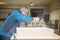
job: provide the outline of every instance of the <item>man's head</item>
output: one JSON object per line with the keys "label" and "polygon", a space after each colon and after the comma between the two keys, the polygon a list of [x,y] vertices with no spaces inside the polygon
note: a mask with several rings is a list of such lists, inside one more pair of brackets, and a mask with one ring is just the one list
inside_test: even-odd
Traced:
{"label": "man's head", "polygon": [[29,11],[29,9],[25,7],[21,7],[23,8],[20,8],[20,12],[21,11],[23,15],[27,15],[27,14]]}

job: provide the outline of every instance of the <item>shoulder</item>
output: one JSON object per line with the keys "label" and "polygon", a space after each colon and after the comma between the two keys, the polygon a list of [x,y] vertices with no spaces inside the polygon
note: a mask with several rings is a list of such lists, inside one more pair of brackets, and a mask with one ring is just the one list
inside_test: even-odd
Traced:
{"label": "shoulder", "polygon": [[23,16],[22,15],[22,13],[17,10],[16,9],[13,13],[12,11],[12,16],[17,17]]}
{"label": "shoulder", "polygon": [[17,10],[16,10],[12,12],[13,15],[17,15],[22,14]]}

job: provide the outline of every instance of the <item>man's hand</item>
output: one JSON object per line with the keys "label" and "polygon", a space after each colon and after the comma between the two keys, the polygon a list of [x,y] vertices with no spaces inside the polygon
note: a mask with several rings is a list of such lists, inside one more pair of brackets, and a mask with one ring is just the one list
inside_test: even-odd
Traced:
{"label": "man's hand", "polygon": [[33,19],[33,23],[39,23],[40,18],[38,17],[34,17]]}
{"label": "man's hand", "polygon": [[40,18],[38,17],[33,17],[33,21],[31,22],[27,22],[28,26],[32,26],[32,23],[39,23]]}

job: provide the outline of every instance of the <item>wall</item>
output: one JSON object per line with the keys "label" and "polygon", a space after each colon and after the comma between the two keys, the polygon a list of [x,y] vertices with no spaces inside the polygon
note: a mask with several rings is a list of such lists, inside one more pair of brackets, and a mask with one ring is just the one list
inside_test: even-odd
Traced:
{"label": "wall", "polygon": [[[19,7],[15,7],[14,9],[13,7],[10,6],[10,7],[7,7],[7,8],[5,7],[5,8],[2,8],[0,9],[0,18],[2,18],[5,19],[8,16],[9,13],[13,12],[14,10],[19,9]],[[43,8],[44,9],[44,14],[46,13],[46,10],[47,8],[46,7],[28,7],[29,9],[32,9],[33,8],[33,9],[42,9]],[[30,12],[29,12],[29,15],[30,15]],[[6,8],[6,9],[5,8]]]}
{"label": "wall", "polygon": [[60,15],[59,16],[60,12],[60,8],[59,10],[55,10],[51,12],[50,13],[50,20],[58,20]]}
{"label": "wall", "polygon": [[59,20],[60,18],[60,0],[55,0],[55,1],[51,3],[48,7],[48,11],[50,16],[50,20],[54,23],[55,20]]}
{"label": "wall", "polygon": [[14,10],[5,9],[1,9],[0,12],[0,18],[4,19],[7,18],[8,14],[14,11]]}
{"label": "wall", "polygon": [[8,13],[0,13],[0,18],[5,19],[8,15]]}

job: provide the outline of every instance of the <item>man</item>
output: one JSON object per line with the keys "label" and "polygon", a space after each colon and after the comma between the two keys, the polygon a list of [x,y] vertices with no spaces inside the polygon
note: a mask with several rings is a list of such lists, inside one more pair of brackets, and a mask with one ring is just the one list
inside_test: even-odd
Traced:
{"label": "man", "polygon": [[39,17],[31,18],[33,17],[27,16],[28,10],[27,8],[23,7],[24,8],[20,8],[20,10],[17,10],[11,13],[10,16],[8,16],[6,20],[2,26],[1,25],[0,32],[0,40],[10,40],[10,39],[13,34],[14,31],[15,33],[15,28],[19,26],[17,25],[21,22],[27,22],[38,23],[39,21]]}

